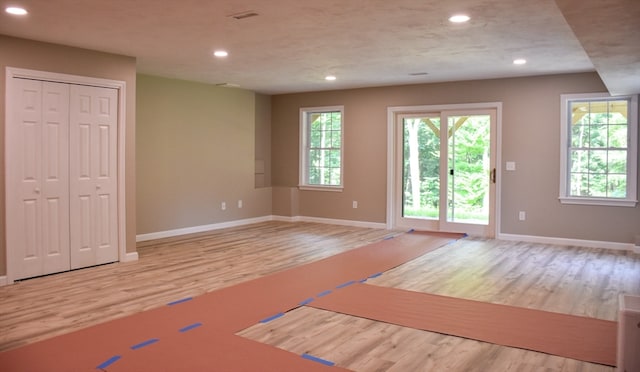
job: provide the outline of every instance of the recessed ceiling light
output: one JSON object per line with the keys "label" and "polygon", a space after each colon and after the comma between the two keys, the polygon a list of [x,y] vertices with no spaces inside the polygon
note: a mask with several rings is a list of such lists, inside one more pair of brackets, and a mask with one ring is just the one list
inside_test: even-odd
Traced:
{"label": "recessed ceiling light", "polygon": [[226,57],[228,56],[228,52],[223,50],[217,50],[214,52],[214,56],[221,58]]}
{"label": "recessed ceiling light", "polygon": [[451,16],[449,19],[450,22],[455,23],[462,23],[466,22],[470,20],[470,18],[468,15],[462,14],[458,14]]}
{"label": "recessed ceiling light", "polygon": [[337,79],[336,76],[330,75],[328,76],[327,77],[326,75],[325,80],[332,81],[333,81]]}
{"label": "recessed ceiling light", "polygon": [[28,14],[27,10],[23,8],[19,7],[8,7],[4,10],[8,13],[14,15],[24,15]]}
{"label": "recessed ceiling light", "polygon": [[513,64],[518,65],[523,65],[527,63],[526,59],[518,58],[513,60]]}

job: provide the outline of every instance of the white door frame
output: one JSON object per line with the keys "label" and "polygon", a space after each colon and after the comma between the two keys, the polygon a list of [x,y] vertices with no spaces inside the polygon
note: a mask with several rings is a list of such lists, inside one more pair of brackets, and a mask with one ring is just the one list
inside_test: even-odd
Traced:
{"label": "white door frame", "polygon": [[[118,147],[117,151],[118,181],[117,191],[118,195],[118,231],[119,261],[131,261],[137,259],[137,254],[127,254],[126,245],[126,201],[125,174],[126,104],[126,82],[122,81],[57,73],[11,67],[6,67],[5,92],[5,126],[8,125],[11,90],[14,78],[21,78],[79,85],[87,85],[114,89],[118,90]],[[13,255],[7,244],[5,237],[6,251],[6,261],[7,283],[11,284],[14,280],[12,267]],[[5,186],[10,181],[5,176]]]}
{"label": "white door frame", "polygon": [[386,224],[388,229],[392,229],[397,228],[396,223],[396,184],[395,180],[396,168],[397,132],[395,129],[397,114],[405,113],[434,112],[457,110],[496,109],[496,156],[495,160],[496,164],[495,205],[495,236],[499,236],[500,226],[500,218],[501,160],[501,141],[502,111],[502,102],[487,102],[485,103],[435,105],[403,106],[395,106],[387,107],[387,203]]}

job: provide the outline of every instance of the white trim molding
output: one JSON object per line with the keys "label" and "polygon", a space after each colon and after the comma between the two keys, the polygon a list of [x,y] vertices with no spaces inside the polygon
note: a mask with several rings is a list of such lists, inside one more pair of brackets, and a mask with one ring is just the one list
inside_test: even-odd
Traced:
{"label": "white trim molding", "polygon": [[7,277],[5,276],[0,276],[0,287],[3,286],[9,285],[8,284]]}
{"label": "white trim molding", "polygon": [[499,234],[496,238],[500,240],[516,241],[545,244],[549,244],[565,246],[575,246],[591,248],[598,248],[616,250],[625,250],[640,253],[640,249],[635,248],[633,243],[625,243],[601,241],[575,239],[551,237],[535,236],[512,234]]}
{"label": "white trim molding", "polygon": [[136,242],[140,242],[171,237],[179,236],[189,234],[211,231],[227,228],[241,226],[268,221],[272,220],[271,216],[266,216],[264,217],[260,217],[240,220],[230,221],[213,224],[203,225],[177,229],[163,231],[150,233],[136,235]]}
{"label": "white trim molding", "polygon": [[294,222],[311,222],[335,225],[349,226],[367,228],[371,228],[386,229],[386,223],[378,223],[362,221],[333,219],[313,217],[297,216],[283,216],[271,215],[261,217],[239,220],[225,222],[207,225],[203,225],[185,228],[157,232],[144,234],[140,234],[136,236],[136,241],[140,242],[152,240],[179,236],[189,234],[211,231],[227,228],[242,226],[269,221]]}

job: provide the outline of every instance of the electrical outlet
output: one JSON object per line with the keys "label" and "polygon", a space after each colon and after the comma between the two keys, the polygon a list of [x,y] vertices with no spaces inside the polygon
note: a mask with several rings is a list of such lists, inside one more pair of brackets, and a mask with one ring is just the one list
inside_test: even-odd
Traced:
{"label": "electrical outlet", "polygon": [[357,207],[358,209],[358,203],[357,201],[353,201],[352,204],[352,208],[356,209]]}
{"label": "electrical outlet", "polygon": [[242,200],[238,200],[237,204],[238,208],[243,208],[243,202]]}
{"label": "electrical outlet", "polygon": [[226,210],[226,202],[222,202],[221,205],[221,210]]}
{"label": "electrical outlet", "polygon": [[525,211],[519,211],[519,220],[521,221],[525,221],[526,219],[526,215]]}

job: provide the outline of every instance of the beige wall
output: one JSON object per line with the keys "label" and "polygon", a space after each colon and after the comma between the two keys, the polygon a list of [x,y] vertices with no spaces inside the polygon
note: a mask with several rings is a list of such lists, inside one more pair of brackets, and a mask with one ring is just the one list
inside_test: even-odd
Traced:
{"label": "beige wall", "polygon": [[[576,206],[562,205],[558,202],[560,139],[560,95],[564,93],[606,92],[606,89],[595,72],[578,74],[415,85],[280,95],[272,96],[272,183],[274,187],[274,214],[294,215],[386,223],[386,150],[387,106],[454,104],[484,102],[503,102],[502,137],[502,151],[501,210],[501,233],[550,237],[632,243],[640,225],[640,208]],[[345,127],[344,192],[293,191],[298,183],[298,151],[299,107],[344,105]],[[504,172],[504,164],[507,160],[517,162],[517,171]],[[518,211],[527,211],[527,220],[523,222],[517,220]],[[360,202],[357,210],[350,207],[353,200]]]}
{"label": "beige wall", "polygon": [[[38,42],[15,38],[0,35],[0,116],[2,132],[0,140],[0,166],[2,170],[0,174],[0,194],[4,195],[5,190],[4,167],[5,85],[6,66],[27,69],[124,81],[126,81],[126,134],[125,147],[126,157],[125,161],[126,183],[126,239],[128,252],[135,252],[136,213],[135,204],[135,135],[136,121],[135,117],[136,75],[136,58],[98,52],[58,45]],[[6,274],[5,216],[5,201],[3,196],[0,201],[0,275]]]}
{"label": "beige wall", "polygon": [[[271,188],[255,189],[255,150],[256,102],[261,103],[260,110],[264,113],[264,101],[269,99],[246,90],[218,87],[211,85],[143,75],[139,75],[137,81],[137,221],[138,235],[271,215]],[[220,210],[223,200],[227,205],[227,210]],[[243,208],[238,208],[237,200],[243,200]]]}

